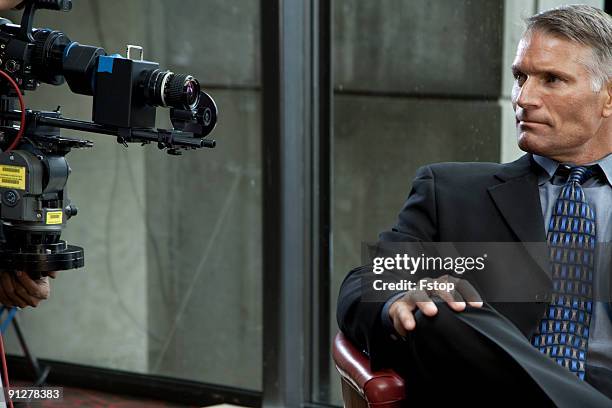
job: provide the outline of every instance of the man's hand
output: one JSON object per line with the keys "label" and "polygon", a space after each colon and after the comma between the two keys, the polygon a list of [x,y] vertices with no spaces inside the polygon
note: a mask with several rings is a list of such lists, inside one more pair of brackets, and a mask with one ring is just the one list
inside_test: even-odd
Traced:
{"label": "man's hand", "polygon": [[416,321],[414,315],[415,309],[420,309],[423,314],[429,317],[435,316],[438,310],[431,296],[436,296],[446,302],[452,310],[459,312],[465,310],[466,306],[466,299],[468,299],[467,304],[474,307],[482,307],[483,303],[475,288],[466,280],[455,278],[449,275],[445,275],[439,278],[426,278],[423,280],[454,283],[455,287],[454,291],[438,290],[427,291],[419,290],[409,291],[405,295],[394,302],[389,309],[389,315],[398,334],[402,336],[406,336],[408,331],[414,330],[416,326]]}
{"label": "man's hand", "polygon": [[15,7],[19,5],[23,0],[0,0],[0,11],[8,10]]}
{"label": "man's hand", "polygon": [[48,277],[43,277],[36,280],[31,279],[26,272],[18,271],[15,273],[4,272],[0,273],[0,303],[5,306],[12,307],[16,306],[23,308],[27,306],[37,307],[42,300],[49,299],[50,291],[49,277],[56,278],[56,272],[51,272]]}

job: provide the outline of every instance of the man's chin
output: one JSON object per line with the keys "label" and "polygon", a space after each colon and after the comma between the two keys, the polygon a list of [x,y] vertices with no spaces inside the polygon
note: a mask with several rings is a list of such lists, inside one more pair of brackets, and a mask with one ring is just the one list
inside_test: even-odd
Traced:
{"label": "man's chin", "polygon": [[535,134],[530,131],[523,131],[518,133],[518,140],[517,138],[518,147],[522,150],[529,153],[541,155],[546,155],[546,147],[539,143],[545,140],[543,136]]}

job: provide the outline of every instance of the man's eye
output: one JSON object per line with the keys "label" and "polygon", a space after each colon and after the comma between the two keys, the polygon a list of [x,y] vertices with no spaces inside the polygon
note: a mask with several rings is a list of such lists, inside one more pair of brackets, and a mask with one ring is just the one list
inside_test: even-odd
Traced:
{"label": "man's eye", "polygon": [[546,82],[549,83],[556,83],[561,81],[561,78],[557,77],[559,76],[552,75],[548,75],[546,78]]}
{"label": "man's eye", "polygon": [[514,79],[521,85],[525,82],[526,78],[524,74],[519,72],[516,72],[512,75],[514,75]]}

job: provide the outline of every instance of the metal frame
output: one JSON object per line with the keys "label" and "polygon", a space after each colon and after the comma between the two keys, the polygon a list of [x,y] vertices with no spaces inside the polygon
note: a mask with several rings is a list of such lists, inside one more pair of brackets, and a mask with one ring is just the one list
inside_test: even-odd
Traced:
{"label": "metal frame", "polygon": [[317,69],[313,76],[314,83],[318,91],[317,100],[313,102],[314,124],[319,131],[314,139],[313,176],[313,211],[315,218],[313,225],[313,262],[316,267],[312,274],[311,326],[309,331],[311,344],[311,386],[309,390],[312,401],[319,403],[329,400],[330,388],[331,347],[333,334],[330,330],[331,293],[332,247],[332,194],[333,172],[333,62],[333,1],[324,0],[316,2],[312,13],[318,17],[313,20],[313,41],[316,59]]}
{"label": "metal frame", "polygon": [[[40,363],[51,368],[46,382],[52,384],[97,390],[114,394],[121,394],[191,405],[204,406],[226,403],[250,407],[261,407],[261,393],[231,387],[172,378],[94,367],[51,360],[41,359]],[[7,362],[11,378],[26,379],[32,379],[31,368],[28,361],[25,357],[13,356],[7,356]]]}
{"label": "metal frame", "polygon": [[263,224],[262,232],[263,270],[263,347],[263,388],[266,392],[268,401],[274,396],[278,400],[281,386],[274,381],[279,370],[276,353],[274,347],[278,345],[276,339],[280,337],[281,329],[274,301],[268,294],[277,294],[281,291],[280,272],[280,260],[276,255],[279,246],[280,224],[276,219],[281,207],[279,180],[281,168],[280,158],[280,125],[276,115],[280,115],[280,98],[279,94],[280,84],[279,72],[280,46],[279,40],[280,32],[280,22],[278,16],[280,8],[279,0],[269,0],[266,5],[261,0],[261,50],[262,72],[262,104],[263,108],[262,131],[263,172],[262,176]]}
{"label": "metal frame", "polygon": [[331,105],[331,2],[324,0],[269,0],[261,4],[263,95],[263,150],[264,154],[263,195],[263,314],[264,329],[263,350],[263,405],[267,407],[302,406],[326,393],[318,386],[329,378],[330,335],[329,330],[330,209]]}
{"label": "metal frame", "polygon": [[263,404],[267,407],[300,406],[304,400],[305,366],[305,330],[306,277],[309,270],[309,220],[307,204],[309,195],[306,167],[310,158],[310,151],[307,142],[309,113],[305,105],[305,92],[309,87],[307,71],[307,61],[306,14],[304,10],[310,6],[310,1],[294,0],[273,0],[262,3],[263,124],[264,179],[263,204],[263,266],[263,313],[264,334],[263,345]]}

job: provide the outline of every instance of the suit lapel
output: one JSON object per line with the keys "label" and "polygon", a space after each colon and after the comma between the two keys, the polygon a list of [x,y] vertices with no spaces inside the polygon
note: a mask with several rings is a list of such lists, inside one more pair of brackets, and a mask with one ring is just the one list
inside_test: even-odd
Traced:
{"label": "suit lapel", "polygon": [[[488,191],[498,210],[510,228],[518,238],[518,241],[525,243],[541,243],[546,241],[546,237],[539,193],[538,180],[538,165],[531,160],[531,155],[525,155],[520,159],[510,164],[501,172],[495,175],[502,183],[489,187]],[[546,246],[538,245],[525,245],[525,248],[542,273],[550,280],[551,272]]]}
{"label": "suit lapel", "polygon": [[501,172],[495,175],[502,183],[489,187],[488,191],[497,208],[510,228],[522,242],[541,242],[546,240],[537,179],[537,173],[532,167],[530,155],[525,155],[520,159],[510,164]]}

